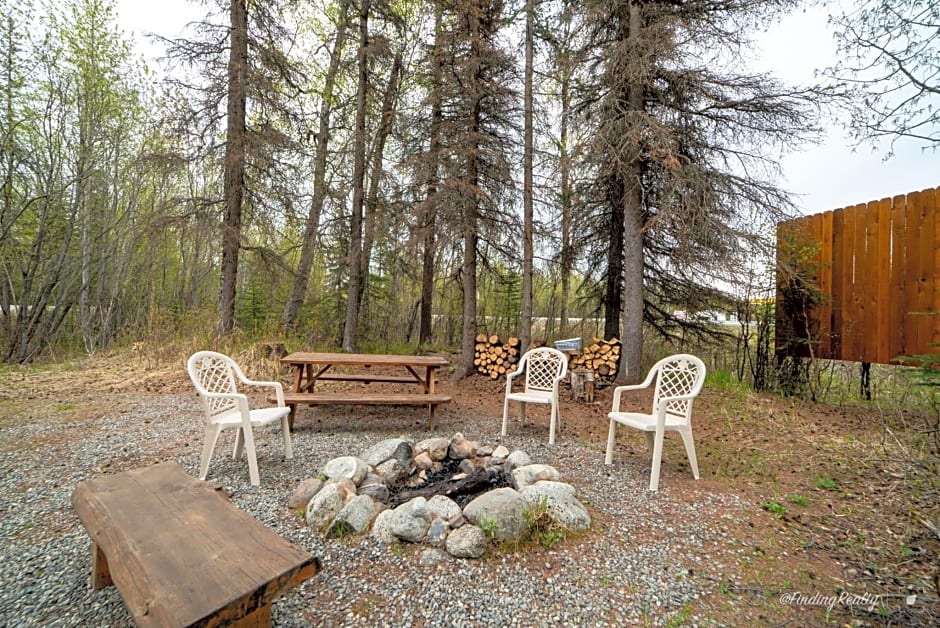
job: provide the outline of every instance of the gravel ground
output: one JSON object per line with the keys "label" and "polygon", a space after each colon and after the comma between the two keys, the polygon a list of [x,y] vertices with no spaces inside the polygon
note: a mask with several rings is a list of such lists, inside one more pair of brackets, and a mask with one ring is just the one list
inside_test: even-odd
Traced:
{"label": "gravel ground", "polygon": [[[715,591],[735,560],[728,526],[748,507],[739,497],[702,490],[673,494],[667,484],[655,495],[646,491],[649,470],[636,455],[605,468],[601,443],[585,443],[565,432],[554,447],[548,447],[544,429],[515,427],[508,437],[500,439],[498,418],[466,416],[458,407],[440,410],[435,436],[459,432],[482,443],[526,450],[534,462],[552,464],[574,485],[595,519],[591,531],[549,549],[538,547],[516,552],[492,549],[479,561],[453,560],[434,566],[421,566],[417,546],[384,546],[368,538],[325,542],[285,506],[293,487],[335,456],[359,453],[384,438],[406,436],[421,439],[430,436],[420,409],[301,408],[294,435],[294,460],[283,460],[278,432],[261,432],[257,438],[262,487],[250,487],[246,462],[231,460],[232,433],[222,435],[208,478],[224,486],[236,503],[270,528],[321,558],[323,570],[274,604],[274,624],[280,626],[442,626],[511,625],[530,626],[706,623],[708,618],[696,617],[686,605]],[[76,408],[95,403],[94,397],[49,408],[44,417],[31,410],[0,422],[0,584],[0,626],[125,626],[132,622],[115,587],[89,590],[89,540],[69,502],[73,488],[83,479],[172,459],[195,476],[201,442],[200,411],[193,394],[130,395],[108,394],[106,404],[76,417]]]}

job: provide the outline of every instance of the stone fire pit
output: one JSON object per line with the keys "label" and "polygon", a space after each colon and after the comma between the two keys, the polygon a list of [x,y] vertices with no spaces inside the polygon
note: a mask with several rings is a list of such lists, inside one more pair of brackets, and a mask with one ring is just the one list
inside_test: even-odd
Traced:
{"label": "stone fire pit", "polygon": [[481,446],[457,432],[450,438],[432,438],[415,443],[406,439],[391,439],[380,442],[359,456],[344,456],[331,460],[321,469],[318,477],[305,480],[295,490],[290,503],[293,508],[305,507],[304,514],[307,524],[329,538],[368,533],[384,542],[425,543],[458,558],[479,558],[491,542],[520,540],[535,527],[550,527],[555,531],[588,529],[591,519],[572,485],[562,482],[558,471],[549,465],[533,464],[524,450],[510,451],[504,447]]}

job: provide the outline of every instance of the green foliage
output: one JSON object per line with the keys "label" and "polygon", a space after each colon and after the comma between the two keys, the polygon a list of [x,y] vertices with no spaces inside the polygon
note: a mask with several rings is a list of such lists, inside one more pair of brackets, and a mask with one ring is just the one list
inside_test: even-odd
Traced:
{"label": "green foliage", "polygon": [[327,538],[332,539],[340,539],[354,534],[355,530],[349,522],[345,521],[334,521],[327,530]]}
{"label": "green foliage", "polygon": [[760,507],[765,510],[772,514],[776,517],[779,518],[787,513],[786,507],[775,501],[769,501],[761,504]]}
{"label": "green foliage", "polygon": [[526,537],[536,541],[544,547],[551,548],[566,538],[566,531],[549,509],[547,500],[544,496],[536,503],[524,509],[523,513],[526,523]]}
{"label": "green foliage", "polygon": [[809,504],[808,500],[804,497],[800,495],[794,494],[789,497],[789,501],[794,504],[805,507]]}
{"label": "green foliage", "polygon": [[478,526],[490,540],[494,540],[498,531],[498,524],[496,520],[491,518],[483,517],[478,522]]}
{"label": "green foliage", "polygon": [[827,477],[818,477],[815,482],[816,487],[820,489],[827,490],[838,490],[838,483],[834,479]]}

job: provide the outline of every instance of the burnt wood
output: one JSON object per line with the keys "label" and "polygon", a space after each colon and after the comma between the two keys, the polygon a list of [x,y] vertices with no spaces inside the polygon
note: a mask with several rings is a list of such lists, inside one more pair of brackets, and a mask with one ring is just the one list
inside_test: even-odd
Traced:
{"label": "burnt wood", "polygon": [[71,502],[93,542],[92,588],[99,588],[113,581],[138,626],[270,625],[272,601],[315,574],[320,568],[319,559],[285,540],[230,503],[226,496],[208,483],[189,476],[176,462],[165,462],[153,466],[80,482],[72,494]]}
{"label": "burnt wood", "polygon": [[463,478],[446,480],[430,483],[420,487],[400,489],[391,496],[389,506],[393,508],[407,502],[416,497],[430,498],[436,495],[443,495],[453,499],[460,496],[475,493],[490,488],[494,478],[494,472],[480,468]]}

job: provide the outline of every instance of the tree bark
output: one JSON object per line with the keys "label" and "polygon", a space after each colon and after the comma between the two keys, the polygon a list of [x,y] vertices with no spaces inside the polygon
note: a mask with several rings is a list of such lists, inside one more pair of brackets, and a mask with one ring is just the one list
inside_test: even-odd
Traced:
{"label": "tree bark", "polygon": [[336,81],[347,36],[348,14],[349,0],[340,0],[339,5],[340,14],[329,67],[324,79],[324,84],[318,120],[318,131],[316,137],[316,151],[314,167],[314,189],[304,230],[300,256],[282,318],[283,325],[289,329],[295,327],[300,310],[304,303],[311,270],[316,251],[320,221],[326,195],[326,171],[330,133],[330,127]]}
{"label": "tree bark", "polygon": [[[616,379],[617,384],[635,383],[639,381],[643,341],[644,286],[643,278],[644,266],[644,218],[642,176],[639,147],[625,165],[622,202],[623,212],[623,285],[622,348],[620,364]],[[627,85],[624,96],[627,111],[638,112],[643,110],[643,86],[633,83]],[[636,40],[642,27],[640,7],[632,2],[629,11],[629,37]]]}
{"label": "tree bark", "polygon": [[345,352],[356,352],[359,312],[359,288],[361,280],[362,232],[365,167],[366,100],[368,87],[367,47],[369,43],[368,20],[371,7],[370,0],[362,0],[359,15],[359,33],[357,106],[354,137],[354,157],[353,190],[350,239],[348,262],[347,305],[342,347]]}
{"label": "tree bark", "polygon": [[535,13],[534,0],[526,0],[525,8],[526,16],[525,46],[524,99],[524,132],[523,233],[523,263],[521,316],[519,334],[523,348],[530,346],[533,308],[533,259],[534,255],[533,228],[534,213],[533,208],[533,37]]}
{"label": "tree bark", "polygon": [[375,239],[376,224],[379,207],[379,187],[383,177],[384,150],[387,139],[392,130],[402,69],[402,56],[400,50],[395,56],[382,102],[381,117],[375,137],[371,158],[369,188],[365,203],[364,234],[360,276],[360,307],[367,307],[369,274],[372,251]]}
{"label": "tree bark", "polygon": [[[464,258],[461,274],[463,285],[463,310],[461,356],[451,380],[456,381],[472,373],[477,325],[477,266],[479,230],[479,199],[480,147],[478,139],[473,139],[474,144],[468,147],[467,164],[467,182],[471,194],[464,202],[463,226]],[[482,44],[480,18],[483,11],[476,0],[468,13],[468,28],[470,47],[468,62],[472,84],[466,87],[471,103],[469,114],[470,127],[468,137],[478,138],[481,125],[481,109],[483,74]]]}
{"label": "tree bark", "polygon": [[431,115],[430,138],[427,169],[426,194],[423,229],[422,274],[420,310],[419,341],[422,346],[431,342],[432,335],[433,296],[436,247],[436,222],[440,161],[440,144],[442,116],[442,24],[442,13],[441,2],[435,1],[435,38],[432,59],[432,82],[430,95]]}
{"label": "tree bark", "polygon": [[221,237],[222,241],[222,256],[220,288],[218,330],[220,334],[228,334],[233,330],[241,230],[242,209],[245,185],[247,72],[248,54],[248,18],[246,0],[231,0],[230,5],[231,34],[228,79],[227,122],[223,190],[225,206]]}

